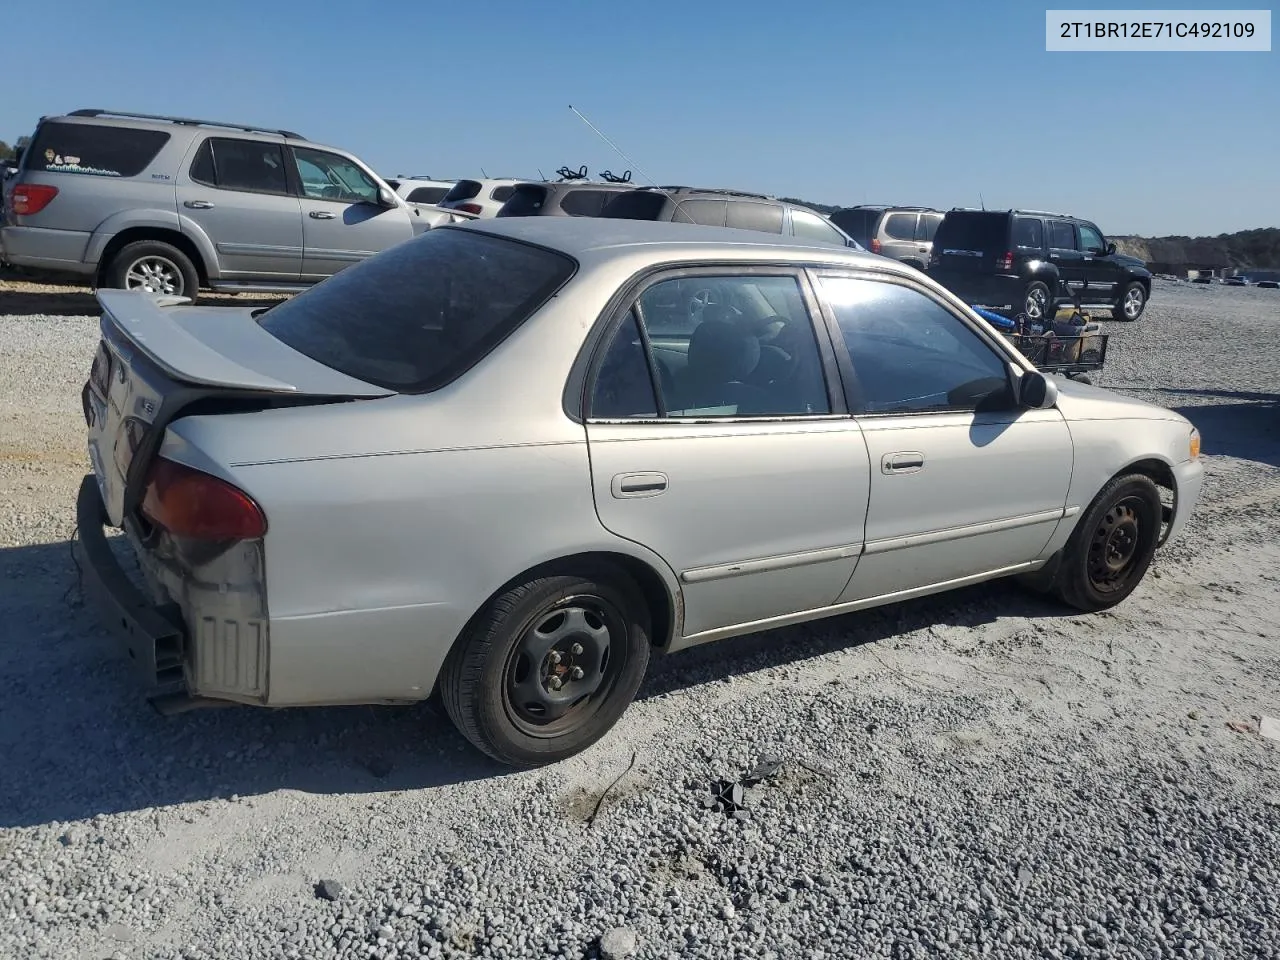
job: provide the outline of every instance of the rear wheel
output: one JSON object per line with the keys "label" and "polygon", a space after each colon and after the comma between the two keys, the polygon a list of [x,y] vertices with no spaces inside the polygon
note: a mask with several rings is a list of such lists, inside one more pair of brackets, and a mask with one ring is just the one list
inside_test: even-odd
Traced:
{"label": "rear wheel", "polygon": [[1113,310],[1113,315],[1115,319],[1132,322],[1138,319],[1144,311],[1147,298],[1145,289],[1141,283],[1134,281],[1126,285],[1122,290],[1119,298]]}
{"label": "rear wheel", "polygon": [[1043,322],[1048,316],[1051,308],[1051,300],[1049,288],[1046,284],[1040,281],[1032,281],[1026,288],[1022,310],[1031,322]]}
{"label": "rear wheel", "polygon": [[1161,526],[1162,507],[1158,488],[1150,478],[1140,474],[1130,474],[1113,479],[1098,495],[1082,517],[1068,542],[1050,590],[1062,601],[1079,609],[1091,612],[1110,608],[1127,598],[1142,580],[1155,554]]}
{"label": "rear wheel", "polygon": [[165,242],[145,240],[127,244],[116,253],[106,273],[107,285],[114,288],[136,290],[157,294],[168,294],[196,298],[199,286],[199,275],[191,261],[181,250]]}
{"label": "rear wheel", "polygon": [[455,725],[472,744],[501,763],[521,767],[539,766],[573,756],[602,737],[617,722],[635,696],[647,668],[650,648],[648,611],[640,591],[622,572],[605,565],[583,574],[544,576],[513,588],[491,602],[451,652],[441,672],[440,688],[445,709]]}

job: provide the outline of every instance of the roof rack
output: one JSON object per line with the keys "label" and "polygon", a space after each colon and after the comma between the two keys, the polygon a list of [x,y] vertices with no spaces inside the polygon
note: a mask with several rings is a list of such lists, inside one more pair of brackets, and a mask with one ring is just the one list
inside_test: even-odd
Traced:
{"label": "roof rack", "polygon": [[851,206],[843,209],[888,209],[904,211],[919,212],[941,212],[934,208],[929,206],[913,205],[903,205],[888,203],[865,203]]}
{"label": "roof rack", "polygon": [[79,117],[92,117],[109,116],[133,119],[161,121],[184,125],[214,126],[251,132],[276,134],[291,139],[306,140],[306,138],[297,133],[288,130],[267,128],[249,125],[171,116],[98,109],[80,109],[69,112],[68,116]]}
{"label": "roof rack", "polygon": [[1067,219],[1078,219],[1075,215],[1056,212],[1017,208],[988,208],[954,207],[950,209],[955,212],[980,212],[1035,216],[1043,216]]}
{"label": "roof rack", "polygon": [[685,185],[665,185],[663,186],[643,186],[638,189],[666,192],[686,191],[691,194],[706,194],[768,200],[777,199],[767,195],[724,188],[710,188],[692,187]]}

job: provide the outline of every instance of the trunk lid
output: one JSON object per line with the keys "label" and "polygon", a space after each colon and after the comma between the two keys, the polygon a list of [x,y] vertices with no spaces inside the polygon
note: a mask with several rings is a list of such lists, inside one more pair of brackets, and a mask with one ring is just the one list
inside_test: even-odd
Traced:
{"label": "trunk lid", "polygon": [[258,325],[251,309],[185,306],[187,299],[119,290],[100,290],[96,296],[104,311],[101,320],[102,337],[81,397],[88,430],[88,453],[110,522],[119,528],[135,504],[146,469],[169,423],[185,409],[198,402],[225,402],[229,408],[332,402],[385,397],[395,393],[338,372],[290,348]]}

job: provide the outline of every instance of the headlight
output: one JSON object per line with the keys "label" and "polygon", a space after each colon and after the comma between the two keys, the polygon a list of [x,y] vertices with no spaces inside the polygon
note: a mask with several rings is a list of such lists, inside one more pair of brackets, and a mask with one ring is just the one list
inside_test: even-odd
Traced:
{"label": "headlight", "polygon": [[1189,454],[1191,460],[1197,460],[1200,454],[1201,440],[1199,430],[1193,427],[1190,432],[1189,439]]}

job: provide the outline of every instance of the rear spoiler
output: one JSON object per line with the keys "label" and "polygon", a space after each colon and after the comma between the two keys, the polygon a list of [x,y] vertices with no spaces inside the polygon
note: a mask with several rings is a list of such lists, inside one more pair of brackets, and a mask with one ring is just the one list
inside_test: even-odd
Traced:
{"label": "rear spoiler", "polygon": [[103,324],[109,323],[172,379],[194,384],[278,393],[298,393],[298,387],[248,368],[225,356],[200,341],[166,314],[166,308],[193,302],[187,297],[114,289],[99,289],[95,296],[104,310]]}

